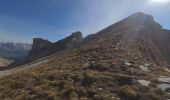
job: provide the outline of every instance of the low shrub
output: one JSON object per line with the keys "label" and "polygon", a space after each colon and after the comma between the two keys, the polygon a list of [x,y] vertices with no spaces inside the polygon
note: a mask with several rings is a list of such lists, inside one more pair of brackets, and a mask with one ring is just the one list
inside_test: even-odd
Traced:
{"label": "low shrub", "polygon": [[128,85],[125,85],[121,87],[119,91],[119,97],[123,99],[124,100],[138,100],[138,96],[137,92],[133,89],[132,88],[132,87]]}

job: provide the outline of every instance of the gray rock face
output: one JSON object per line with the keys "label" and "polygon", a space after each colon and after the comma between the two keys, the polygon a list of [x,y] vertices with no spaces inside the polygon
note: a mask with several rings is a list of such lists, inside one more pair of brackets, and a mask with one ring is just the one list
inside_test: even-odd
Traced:
{"label": "gray rock face", "polygon": [[47,46],[51,45],[52,43],[50,41],[42,39],[43,38],[35,38],[34,37],[33,42],[32,50],[34,50],[38,51],[42,49]]}
{"label": "gray rock face", "polygon": [[170,77],[162,76],[158,78],[158,81],[162,83],[169,83],[170,85]]}
{"label": "gray rock face", "polygon": [[82,37],[82,33],[78,31],[79,32],[75,32],[73,33],[69,36],[63,39],[58,41],[58,42],[53,43],[53,45],[54,47],[62,49],[74,47],[76,45],[77,45],[82,42],[83,38]]}
{"label": "gray rock face", "polygon": [[27,58],[27,61],[37,60],[37,59],[48,56],[49,55],[63,50],[75,47],[77,45],[82,42],[83,38],[82,37],[82,33],[80,32],[75,32],[73,33],[69,36],[63,39],[58,41],[58,42],[53,43],[47,40],[41,39],[42,38],[37,38],[33,39],[33,43],[32,48]]}
{"label": "gray rock face", "polygon": [[25,58],[28,54],[30,49],[31,49],[31,44],[21,43],[0,43],[0,57],[9,59],[18,60]]}
{"label": "gray rock face", "polygon": [[44,48],[48,46],[52,45],[52,43],[50,41],[42,39],[43,38],[35,38],[34,37],[33,42],[32,48],[30,52],[34,53],[35,51],[35,53],[40,51]]}
{"label": "gray rock face", "polygon": [[137,80],[140,84],[147,87],[151,82],[146,80]]}
{"label": "gray rock face", "polygon": [[157,87],[163,91],[165,91],[169,93],[170,93],[169,89],[170,91],[170,77],[162,76],[157,79],[159,83],[157,86]]}
{"label": "gray rock face", "polygon": [[165,91],[169,89],[170,89],[170,84],[160,84],[156,86],[163,91]]}
{"label": "gray rock face", "polygon": [[149,71],[148,67],[141,65],[139,66],[141,70],[148,72],[150,72],[150,69]]}

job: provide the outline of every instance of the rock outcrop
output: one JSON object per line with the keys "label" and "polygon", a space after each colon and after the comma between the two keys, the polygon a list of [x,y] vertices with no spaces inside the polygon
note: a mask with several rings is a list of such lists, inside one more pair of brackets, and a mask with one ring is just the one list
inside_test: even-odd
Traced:
{"label": "rock outcrop", "polygon": [[52,45],[52,43],[50,41],[42,39],[43,38],[34,38],[33,41],[32,49],[31,52],[38,52],[42,50],[46,47]]}
{"label": "rock outcrop", "polygon": [[52,44],[50,41],[42,39],[43,38],[34,38],[33,41],[32,49],[30,51],[27,58],[27,62],[29,60],[37,59],[45,56],[48,55],[49,51],[46,50],[53,45]]}
{"label": "rock outcrop", "polygon": [[42,38],[37,38],[33,39],[33,42],[32,49],[29,54],[27,58],[27,61],[31,61],[36,60],[40,58],[42,58],[50,55],[51,54],[67,49],[72,48],[81,43],[83,38],[82,37],[82,33],[80,32],[77,32],[73,33],[69,36],[63,39],[58,41],[58,42],[53,43],[47,40],[41,39]]}

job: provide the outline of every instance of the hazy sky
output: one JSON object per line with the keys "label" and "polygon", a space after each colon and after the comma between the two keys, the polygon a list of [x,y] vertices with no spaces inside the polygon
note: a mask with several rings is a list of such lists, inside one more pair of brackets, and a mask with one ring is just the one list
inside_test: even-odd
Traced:
{"label": "hazy sky", "polygon": [[156,21],[160,23],[164,28],[170,29],[170,0],[0,0],[0,41],[24,42],[32,43],[32,38],[36,37],[40,37],[45,38],[52,41],[56,41],[64,37],[69,35],[75,31],[81,31],[85,36],[92,33],[95,33],[108,26],[138,11],[153,15]]}

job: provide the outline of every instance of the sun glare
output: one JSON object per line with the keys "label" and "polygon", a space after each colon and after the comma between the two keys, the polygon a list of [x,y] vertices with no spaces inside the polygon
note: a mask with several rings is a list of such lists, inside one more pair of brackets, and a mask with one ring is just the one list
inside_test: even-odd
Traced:
{"label": "sun glare", "polygon": [[170,0],[150,0],[154,3],[169,3],[170,1]]}
{"label": "sun glare", "polygon": [[162,6],[169,5],[170,4],[170,0],[150,0],[149,4],[151,5],[158,6]]}

